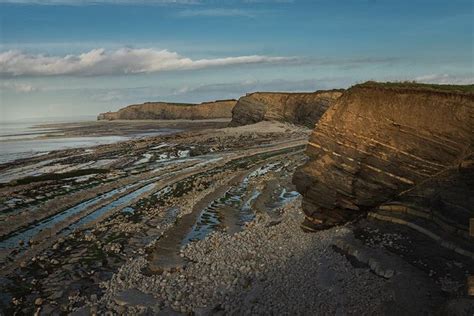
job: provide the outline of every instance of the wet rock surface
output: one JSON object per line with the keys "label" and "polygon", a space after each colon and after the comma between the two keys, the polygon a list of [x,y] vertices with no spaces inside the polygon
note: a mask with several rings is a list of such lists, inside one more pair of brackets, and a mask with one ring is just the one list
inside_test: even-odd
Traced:
{"label": "wet rock surface", "polygon": [[[24,202],[21,209],[13,209],[3,217],[9,225],[2,225],[2,230],[11,231],[0,238],[2,269],[0,309],[8,314],[13,313],[33,314],[38,311],[43,314],[68,313],[90,314],[98,310],[93,305],[82,308],[84,301],[95,302],[105,293],[102,283],[108,281],[127,261],[137,258],[146,258],[155,248],[156,241],[176,231],[176,243],[172,243],[175,259],[180,258],[187,263],[180,255],[180,248],[193,240],[200,240],[214,231],[238,232],[255,215],[254,206],[256,193],[270,190],[269,196],[282,196],[295,190],[290,180],[295,168],[306,160],[303,151],[307,130],[284,124],[264,123],[264,125],[243,129],[230,128],[202,131],[186,132],[171,136],[151,137],[130,142],[71,151],[58,152],[48,163],[53,167],[61,160],[72,166],[103,157],[114,161],[105,172],[88,178],[86,188],[77,178],[36,181],[27,186],[10,183],[2,189],[3,195],[14,194],[20,198],[34,187],[49,195],[44,201]],[[148,310],[136,302],[150,298],[136,293],[135,300],[127,300],[124,294],[117,296],[120,302],[133,305],[139,310]],[[271,205],[265,198],[258,212],[276,213],[274,209],[291,200],[284,197],[280,205]],[[55,191],[57,187],[69,184],[70,191]],[[177,270],[176,260],[171,260],[169,270]],[[275,182],[279,184],[267,189],[267,182]],[[228,204],[226,200],[243,202]],[[181,225],[187,217],[188,225]]]}

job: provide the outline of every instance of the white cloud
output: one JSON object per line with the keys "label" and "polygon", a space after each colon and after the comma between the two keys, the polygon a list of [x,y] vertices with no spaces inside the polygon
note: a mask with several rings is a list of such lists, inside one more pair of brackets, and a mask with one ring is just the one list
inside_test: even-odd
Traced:
{"label": "white cloud", "polygon": [[271,63],[281,63],[295,61],[295,57],[273,57],[256,55],[194,60],[166,50],[122,48],[114,51],[107,51],[103,48],[99,48],[77,55],[56,56],[42,55],[34,55],[12,50],[0,53],[0,77],[19,76],[56,76],[60,75],[77,76],[94,76],[149,73],[167,71],[188,70],[235,65]]}
{"label": "white cloud", "polygon": [[421,83],[448,84],[474,84],[474,76],[471,74],[458,75],[442,74],[428,74],[430,75],[425,75],[417,77],[414,80]]}
{"label": "white cloud", "polygon": [[31,85],[26,83],[22,83],[12,82],[4,81],[6,82],[0,82],[0,91],[5,91],[10,90],[8,91],[20,92],[24,93],[31,92],[39,90],[39,89]]}

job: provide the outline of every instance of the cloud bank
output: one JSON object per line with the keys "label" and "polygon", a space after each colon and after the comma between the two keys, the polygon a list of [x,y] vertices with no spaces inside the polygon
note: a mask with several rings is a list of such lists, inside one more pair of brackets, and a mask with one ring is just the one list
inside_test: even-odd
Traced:
{"label": "cloud bank", "polygon": [[474,76],[471,74],[452,75],[450,74],[432,74],[428,75],[425,75],[416,77],[414,80],[418,82],[428,83],[441,84],[474,84]]}
{"label": "cloud bank", "polygon": [[281,63],[296,61],[295,57],[275,57],[256,55],[194,60],[166,50],[122,48],[111,52],[101,48],[77,55],[55,56],[41,55],[34,55],[12,50],[0,53],[0,77],[25,76],[96,76],[153,73],[167,71],[191,70],[215,67],[250,64]]}
{"label": "cloud bank", "polygon": [[27,83],[23,83],[11,82],[6,81],[4,82],[0,82],[0,91],[11,91],[25,93],[36,91],[39,89]]}

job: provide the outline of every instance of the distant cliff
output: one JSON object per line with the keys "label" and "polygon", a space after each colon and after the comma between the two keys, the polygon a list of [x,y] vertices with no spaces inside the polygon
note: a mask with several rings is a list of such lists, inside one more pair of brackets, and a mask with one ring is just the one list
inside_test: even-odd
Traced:
{"label": "distant cliff", "polygon": [[[310,229],[324,228],[343,223],[386,202],[395,200],[401,203],[411,203],[416,207],[425,209],[415,213],[438,223],[444,222],[452,231],[457,230],[467,235],[469,218],[474,216],[474,187],[471,182],[474,177],[473,158],[474,134],[474,86],[453,86],[394,83],[374,83],[370,82],[350,88],[331,106],[318,123],[309,140],[307,151],[310,161],[295,173],[293,181],[304,198],[302,206],[306,216],[304,227]],[[407,210],[405,206],[396,209]]]}
{"label": "distant cliff", "polygon": [[235,100],[219,100],[212,102],[206,102],[198,104],[173,103],[159,102],[149,102],[141,104],[131,105],[121,109],[116,112],[109,112],[98,114],[98,120],[150,120],[165,119],[163,120],[184,119],[192,120],[201,119],[226,118],[232,118],[232,110],[237,101]]}
{"label": "distant cliff", "polygon": [[235,126],[251,124],[266,120],[272,120],[289,122],[299,125],[304,125],[313,128],[315,124],[328,108],[337,98],[341,96],[343,90],[332,90],[330,91],[319,91],[312,93],[290,93],[268,92],[258,92],[252,93],[240,98],[233,110],[231,126]]}

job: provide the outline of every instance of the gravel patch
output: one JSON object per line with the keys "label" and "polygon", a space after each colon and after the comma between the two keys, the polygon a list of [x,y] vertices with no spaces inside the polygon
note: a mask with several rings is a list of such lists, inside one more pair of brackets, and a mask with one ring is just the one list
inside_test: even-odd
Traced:
{"label": "gravel patch", "polygon": [[[231,235],[224,232],[217,232],[200,241],[191,243],[181,251],[181,255],[188,263],[185,268],[174,271],[167,271],[160,275],[147,276],[141,272],[148,263],[144,257],[134,259],[125,264],[111,280],[103,284],[106,289],[105,294],[94,309],[141,314],[169,308],[182,313],[191,313],[203,315],[220,313],[231,314],[269,314],[358,313],[371,314],[380,311],[383,301],[379,294],[386,280],[375,275],[368,269],[355,269],[344,256],[333,249],[333,241],[352,233],[346,228],[336,228],[315,234],[308,234],[301,231],[299,224],[302,217],[300,206],[301,200],[297,199],[283,209],[280,223],[267,225],[272,219],[260,215],[241,232]],[[134,299],[126,300],[123,293],[130,293],[131,288],[137,296],[152,295],[156,300],[147,299],[157,304],[145,307],[141,304],[133,304]],[[89,301],[88,306],[96,305]]]}

